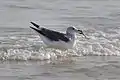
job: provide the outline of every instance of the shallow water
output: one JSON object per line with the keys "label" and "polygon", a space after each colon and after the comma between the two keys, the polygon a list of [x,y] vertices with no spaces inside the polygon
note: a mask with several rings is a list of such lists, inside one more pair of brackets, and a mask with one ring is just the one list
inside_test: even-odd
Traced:
{"label": "shallow water", "polygon": [[[45,80],[48,79],[52,80],[55,79],[62,80],[60,79],[71,80],[119,80],[120,70],[119,72],[120,67],[119,62],[120,56],[119,58],[120,52],[120,14],[120,4],[119,6],[120,1],[116,0],[107,0],[103,1],[95,0],[90,1],[86,0],[85,1],[81,0],[55,0],[57,1],[51,0],[13,0],[0,0],[0,57],[0,80],[21,80],[19,79],[27,80],[36,80],[41,79]],[[91,39],[87,40],[83,36],[78,34],[76,39],[77,43],[73,49],[67,50],[62,50],[50,48],[47,48],[41,40],[39,36],[32,31],[29,27],[30,25],[29,21],[33,21],[44,27],[54,30],[65,32],[66,28],[71,25],[75,26],[79,29],[83,30],[86,35]]]}
{"label": "shallow water", "polygon": [[37,80],[41,79],[44,80],[50,79],[48,80],[62,80],[60,79],[69,80],[119,80],[120,78],[120,60],[119,62],[120,57],[106,56],[81,56],[83,57],[71,58],[61,59],[53,61],[47,60],[49,61],[32,61],[34,60],[28,61],[1,61],[0,68],[0,79],[3,80]]}

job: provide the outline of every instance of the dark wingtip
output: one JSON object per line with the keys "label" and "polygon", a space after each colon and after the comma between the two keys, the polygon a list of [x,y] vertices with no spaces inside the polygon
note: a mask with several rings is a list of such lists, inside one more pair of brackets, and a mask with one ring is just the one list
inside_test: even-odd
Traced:
{"label": "dark wingtip", "polygon": [[29,22],[32,24],[37,28],[39,28],[39,25],[33,22]]}
{"label": "dark wingtip", "polygon": [[35,28],[31,27],[32,26],[28,26],[32,29],[35,30]]}
{"label": "dark wingtip", "polygon": [[33,28],[31,26],[28,27]]}
{"label": "dark wingtip", "polygon": [[39,34],[39,30],[35,28],[30,26],[30,28],[38,32]]}

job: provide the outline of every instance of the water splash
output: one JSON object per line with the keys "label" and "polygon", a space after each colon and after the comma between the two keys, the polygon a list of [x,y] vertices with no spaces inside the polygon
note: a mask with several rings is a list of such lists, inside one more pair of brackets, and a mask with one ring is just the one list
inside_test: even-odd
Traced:
{"label": "water splash", "polygon": [[[78,36],[76,42],[77,40],[77,42],[76,46],[72,49],[66,50],[62,50],[51,48],[46,48],[46,47],[42,41],[41,41],[39,36],[32,33],[33,34],[17,35],[12,35],[4,37],[4,40],[1,40],[0,51],[0,59],[3,60],[56,60],[60,58],[68,58],[72,57],[87,56],[119,56],[120,54],[120,41],[118,37],[120,35],[118,34],[117,33],[108,35],[109,34],[101,31],[95,31],[95,29],[88,29],[90,30],[85,30],[86,35],[91,39],[85,39],[83,36],[79,35]],[[110,37],[111,36],[113,37]]]}

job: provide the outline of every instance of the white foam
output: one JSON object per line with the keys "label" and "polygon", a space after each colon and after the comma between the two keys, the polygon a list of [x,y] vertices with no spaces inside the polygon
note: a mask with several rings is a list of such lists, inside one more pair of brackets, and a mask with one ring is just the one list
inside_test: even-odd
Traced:
{"label": "white foam", "polygon": [[[33,35],[29,36],[31,35],[24,37],[26,36],[9,36],[9,40],[4,41],[4,43],[1,43],[0,52],[0,59],[5,60],[52,60],[64,57],[68,57],[85,56],[114,56],[120,56],[120,40],[116,37],[113,36],[120,36],[116,34],[113,34],[110,40],[109,37],[112,35],[105,35],[108,34],[100,31],[95,31],[90,34],[87,33],[87,35],[90,39],[89,40],[84,38],[83,36],[79,35],[77,38],[77,42],[76,46],[72,49],[68,50],[62,50],[51,48],[46,48],[43,43],[40,39],[39,36]],[[90,32],[89,30],[86,31]],[[8,45],[10,46],[7,46]]]}

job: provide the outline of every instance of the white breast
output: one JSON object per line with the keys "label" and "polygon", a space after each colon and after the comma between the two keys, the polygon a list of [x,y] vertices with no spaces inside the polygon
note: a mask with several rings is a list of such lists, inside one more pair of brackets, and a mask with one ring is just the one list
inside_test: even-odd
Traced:
{"label": "white breast", "polygon": [[73,48],[76,42],[72,39],[68,42],[60,41],[62,40],[56,41],[52,41],[42,35],[40,35],[41,38],[44,43],[49,47],[57,48],[64,49],[68,49]]}

